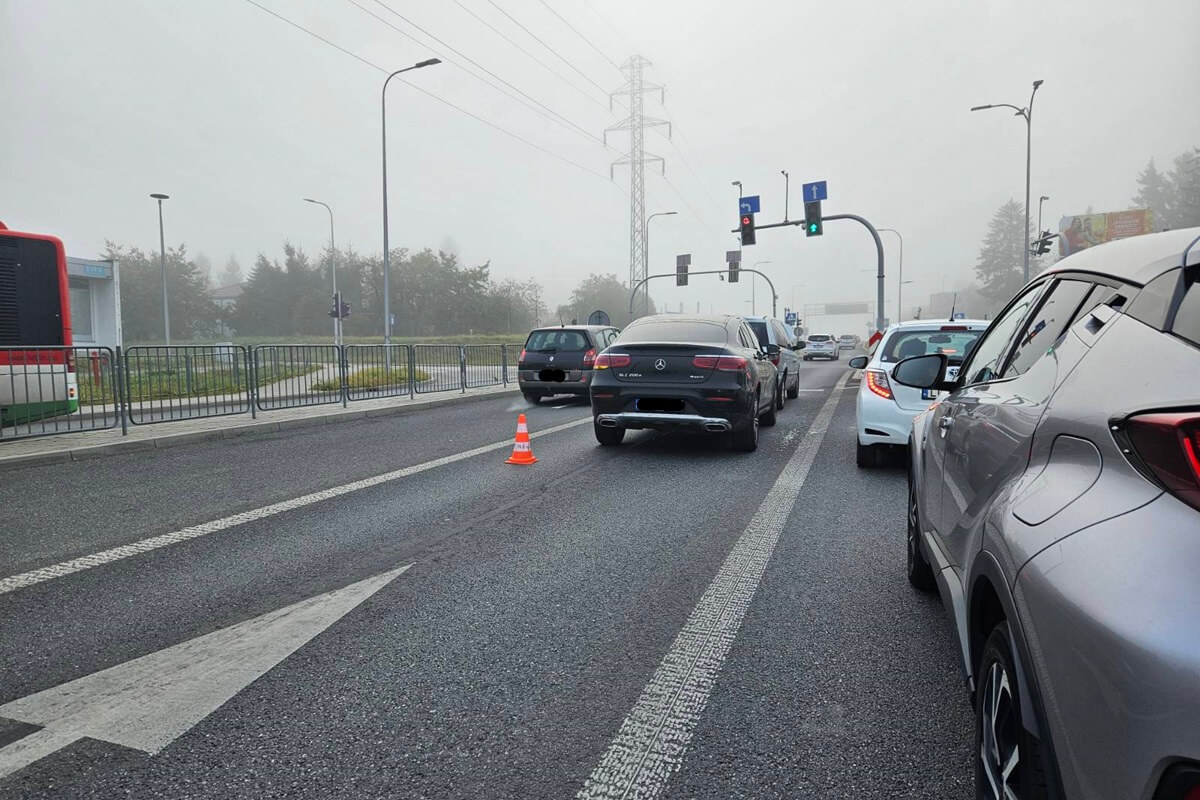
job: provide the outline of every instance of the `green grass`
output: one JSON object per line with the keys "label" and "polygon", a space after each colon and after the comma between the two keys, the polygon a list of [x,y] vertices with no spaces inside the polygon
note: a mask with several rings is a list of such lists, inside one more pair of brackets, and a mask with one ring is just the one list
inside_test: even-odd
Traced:
{"label": "green grass", "polygon": [[[235,372],[227,367],[214,371],[202,369],[189,370],[169,369],[147,364],[148,368],[131,370],[129,378],[130,402],[197,397],[246,392],[249,382],[245,369],[240,368]],[[100,383],[95,383],[91,372],[79,371],[77,377],[81,405],[108,404],[115,402],[112,383],[106,374]],[[256,382],[259,386],[311,373],[321,369],[321,365],[309,365],[274,368],[267,364],[259,366]]]}
{"label": "green grass", "polygon": [[[388,370],[383,367],[372,367],[357,371],[349,376],[347,383],[349,388],[370,391],[407,385],[408,379],[408,372],[406,368],[398,367]],[[327,379],[315,383],[310,387],[312,391],[338,391],[340,382],[336,379]],[[414,376],[417,381],[430,380],[430,374],[418,369],[414,372]]]}

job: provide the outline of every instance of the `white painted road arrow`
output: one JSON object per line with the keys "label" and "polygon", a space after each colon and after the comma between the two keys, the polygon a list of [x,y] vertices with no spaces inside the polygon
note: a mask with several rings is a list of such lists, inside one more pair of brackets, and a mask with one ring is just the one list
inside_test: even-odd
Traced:
{"label": "white painted road arrow", "polygon": [[410,564],[335,590],[0,706],[0,716],[37,725],[44,728],[0,749],[0,779],[84,737],[96,739],[154,754],[212,713],[243,689],[413,565]]}

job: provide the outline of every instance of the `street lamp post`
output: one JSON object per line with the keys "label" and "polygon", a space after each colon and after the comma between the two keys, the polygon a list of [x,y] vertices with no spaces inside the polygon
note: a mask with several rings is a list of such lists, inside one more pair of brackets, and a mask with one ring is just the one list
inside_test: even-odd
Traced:
{"label": "street lamp post", "polygon": [[781,174],[785,177],[785,212],[784,221],[788,222],[789,196],[790,176],[787,170],[781,170]]}
{"label": "street lamp post", "polygon": [[984,110],[994,108],[1010,108],[1015,110],[1017,116],[1023,117],[1027,124],[1027,152],[1024,218],[1024,236],[1023,267],[1024,281],[1029,282],[1029,266],[1030,254],[1029,249],[1030,193],[1031,163],[1031,131],[1032,111],[1034,98],[1038,89],[1045,81],[1036,79],[1033,84],[1029,105],[1024,109],[1010,104],[991,104],[973,107],[971,111]]}
{"label": "street lamp post", "polygon": [[1041,235],[1042,227],[1042,208],[1044,201],[1052,198],[1042,195],[1039,200],[1039,212],[1037,230],[1040,238]]}
{"label": "street lamp post", "polygon": [[160,262],[162,289],[165,343],[168,348],[170,344],[168,297],[167,274],[165,256],[165,238],[163,224],[162,200],[170,199],[168,195],[157,193],[149,195],[158,202],[160,237]]}
{"label": "street lamp post", "polygon": [[[385,80],[381,91],[382,147],[383,229],[383,282],[384,306],[383,310],[384,338],[385,345],[391,345],[391,318],[390,314],[389,279],[390,268],[389,252],[388,211],[386,129],[386,89],[391,79],[398,75],[408,71],[434,65],[441,63],[440,59],[432,58],[393,72]],[[386,352],[390,355],[390,346]]]}
{"label": "street lamp post", "polygon": [[888,231],[896,234],[900,243],[898,269],[897,310],[897,317],[896,322],[903,322],[902,303],[902,286],[913,281],[903,281],[903,238],[899,231],[891,228],[878,228],[879,232]]}
{"label": "street lamp post", "polygon": [[[756,285],[757,275],[751,272],[752,296],[752,315],[757,315],[756,308]],[[774,263],[769,260],[755,262],[752,268],[756,270],[759,265]]]}
{"label": "street lamp post", "polygon": [[305,202],[322,206],[329,212],[330,226],[330,263],[335,312],[334,323],[334,342],[339,348],[342,344],[342,327],[341,304],[337,289],[336,256],[333,213],[329,205],[323,202],[308,198],[304,198]]}
{"label": "street lamp post", "polygon": [[[738,186],[738,198],[740,202],[743,190],[742,181],[736,180],[731,182],[731,185]],[[740,254],[742,250],[742,245],[740,232],[734,234],[737,236],[739,245],[739,263],[740,261]],[[740,204],[739,206],[739,215],[740,213]]]}
{"label": "street lamp post", "polygon": [[[649,242],[648,237],[649,223],[654,217],[661,216],[676,215],[678,211],[671,211],[667,212],[656,212],[649,215],[645,221],[643,231],[643,240],[647,256],[647,262],[649,262]],[[649,296],[647,287],[643,287],[645,292],[644,299],[644,314],[649,315]]]}

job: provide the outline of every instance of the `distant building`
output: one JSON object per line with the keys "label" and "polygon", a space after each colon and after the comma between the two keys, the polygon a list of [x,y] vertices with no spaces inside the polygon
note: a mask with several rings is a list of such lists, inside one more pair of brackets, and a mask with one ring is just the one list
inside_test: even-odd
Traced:
{"label": "distant building", "polygon": [[[208,294],[213,303],[220,309],[223,314],[231,310],[235,306],[237,301],[244,292],[245,282],[242,282],[209,290]],[[223,316],[218,322],[217,335],[223,337],[234,336],[235,330],[227,324],[226,320]]]}
{"label": "distant building", "polygon": [[114,261],[86,259],[68,256],[67,267],[69,282],[70,308],[73,342],[76,347],[100,347],[115,348],[122,345],[122,333],[120,311],[120,292],[119,265]]}

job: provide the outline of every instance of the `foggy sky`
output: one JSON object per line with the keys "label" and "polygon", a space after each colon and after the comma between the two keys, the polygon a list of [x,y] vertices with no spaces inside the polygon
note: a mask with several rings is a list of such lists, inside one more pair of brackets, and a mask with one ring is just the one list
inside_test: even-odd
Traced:
{"label": "foggy sky", "polygon": [[[676,253],[692,253],[694,269],[722,267],[724,251],[736,248],[736,179],[764,202],[759,224],[783,218],[783,169],[791,173],[791,218],[802,216],[801,182],[828,180],[827,213],[854,212],[904,235],[905,308],[968,282],[991,215],[1004,201],[1024,195],[1025,124],[1007,111],[968,112],[983,103],[1027,104],[1032,80],[1045,80],[1034,107],[1032,196],[1049,195],[1043,227],[1056,228],[1059,215],[1129,208],[1137,174],[1152,155],[1165,172],[1174,156],[1199,143],[1200,4],[1192,0],[1091,0],[892,2],[548,0],[603,56],[535,0],[495,2],[606,90],[621,87],[625,77],[612,65],[638,52],[654,63],[645,78],[666,87],[666,105],[647,95],[645,113],[675,122],[672,142],[661,128],[647,132],[645,149],[666,158],[666,177],[647,167],[647,212],[678,210],[650,223],[650,273],[673,271]],[[329,236],[325,211],[300,200],[312,196],[333,207],[339,246],[375,253],[382,248],[379,93],[384,74],[241,0],[75,0],[0,0],[0,219],[11,227],[60,235],[71,255],[95,257],[108,239],[157,251],[157,216],[150,192],[165,192],[167,242],[209,255],[218,271],[232,252],[248,272],[258,252],[277,257],[286,239],[317,255]],[[471,77],[478,69],[371,0],[354,1],[419,40],[418,45],[346,0],[258,0],[265,6],[389,71],[435,56],[450,62],[407,74],[410,82],[581,166],[565,164],[394,80],[388,92],[391,241],[394,247],[454,247],[468,266],[490,261],[494,279],[537,277],[552,310],[591,271],[629,276],[628,168],[608,169],[628,148],[628,134],[609,134],[610,149],[596,141],[624,112],[609,113],[604,93],[483,0],[460,0],[558,73],[540,66],[449,0],[386,0],[394,9],[571,122],[558,125]],[[784,305],[874,299],[874,249],[867,232],[850,222],[832,222],[822,238],[805,238],[800,228],[761,232],[743,264],[765,261]],[[681,290],[662,280],[651,293],[672,308],[749,312],[750,281],[731,287],[712,276]],[[896,238],[884,233],[888,250],[887,315],[896,315]],[[769,292],[760,283],[758,311],[769,310]]]}

